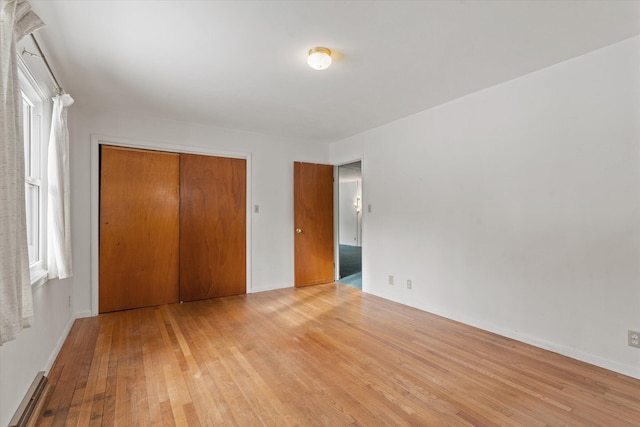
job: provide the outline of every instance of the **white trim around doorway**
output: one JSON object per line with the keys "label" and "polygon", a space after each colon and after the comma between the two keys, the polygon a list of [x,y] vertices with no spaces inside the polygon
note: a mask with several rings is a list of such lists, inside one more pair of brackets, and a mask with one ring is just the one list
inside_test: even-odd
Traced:
{"label": "white trim around doorway", "polygon": [[339,279],[340,270],[339,251],[339,240],[340,236],[339,221],[339,167],[359,162],[361,163],[361,186],[362,231],[361,241],[362,253],[362,271],[363,275],[362,284],[362,291],[366,293],[365,284],[364,264],[365,256],[365,226],[367,213],[364,207],[366,198],[365,192],[364,167],[364,158],[357,158],[355,159],[334,164],[334,263],[335,267],[334,272],[334,276],[336,283]]}

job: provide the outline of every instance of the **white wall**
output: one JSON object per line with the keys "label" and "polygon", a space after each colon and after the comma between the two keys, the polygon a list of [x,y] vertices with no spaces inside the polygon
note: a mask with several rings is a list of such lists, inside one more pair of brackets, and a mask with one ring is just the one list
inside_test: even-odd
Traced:
{"label": "white wall", "polygon": [[[330,149],[332,163],[339,163],[351,157],[363,157],[364,206],[372,203],[372,214],[365,213],[363,258],[364,289],[375,294],[640,378],[640,350],[627,346],[627,329],[640,330],[640,40],[639,36],[333,144]],[[394,274],[396,286],[386,284],[389,274]],[[412,291],[405,287],[406,279],[414,281]]]}
{"label": "white wall", "polygon": [[79,104],[78,119],[74,137],[76,141],[72,151],[74,174],[73,210],[75,214],[74,231],[76,236],[74,249],[77,254],[75,281],[76,310],[82,315],[89,315],[91,308],[91,259],[91,221],[90,200],[91,194],[90,143],[92,134],[103,135],[140,141],[150,146],[160,145],[184,146],[197,149],[204,147],[215,151],[249,153],[251,157],[251,181],[252,206],[258,204],[261,212],[252,214],[252,233],[250,238],[252,265],[251,273],[252,285],[247,291],[252,292],[293,286],[294,281],[293,258],[293,161],[300,161],[324,163],[328,162],[328,145],[301,141],[254,133],[229,130],[216,127],[154,118],[83,110]]}
{"label": "white wall", "polygon": [[339,186],[338,195],[339,205],[338,209],[339,213],[339,244],[344,245],[357,246],[361,246],[360,229],[360,219],[361,213],[357,211],[355,204],[356,199],[361,197],[360,186],[360,179],[346,181],[340,181]]}
{"label": "white wall", "polygon": [[48,371],[53,363],[62,344],[73,322],[73,314],[69,302],[69,298],[72,294],[72,282],[69,278],[65,280],[51,280],[33,291],[35,321],[33,326],[22,331],[16,340],[3,344],[0,348],[0,426],[7,426],[38,372],[43,370]]}

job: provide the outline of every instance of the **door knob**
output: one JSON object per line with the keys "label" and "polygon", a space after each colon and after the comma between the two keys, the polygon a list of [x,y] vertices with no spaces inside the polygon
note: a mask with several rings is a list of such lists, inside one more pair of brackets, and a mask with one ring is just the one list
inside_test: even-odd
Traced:
{"label": "door knob", "polygon": [[301,228],[297,228],[296,227],[295,232],[298,234],[302,233],[302,229]]}

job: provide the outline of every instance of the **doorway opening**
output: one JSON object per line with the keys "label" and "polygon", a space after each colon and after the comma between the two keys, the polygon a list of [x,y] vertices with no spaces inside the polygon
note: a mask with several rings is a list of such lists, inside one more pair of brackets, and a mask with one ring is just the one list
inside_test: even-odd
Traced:
{"label": "doorway opening", "polygon": [[362,168],[361,161],[342,165],[338,167],[338,195],[339,273],[339,282],[362,290]]}

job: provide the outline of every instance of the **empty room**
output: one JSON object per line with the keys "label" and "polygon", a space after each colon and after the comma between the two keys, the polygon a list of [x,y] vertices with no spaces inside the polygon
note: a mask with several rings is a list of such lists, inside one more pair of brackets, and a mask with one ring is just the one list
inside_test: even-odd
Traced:
{"label": "empty room", "polygon": [[0,426],[560,426],[640,426],[640,1],[632,0],[272,0],[0,0],[2,114],[0,120]]}

